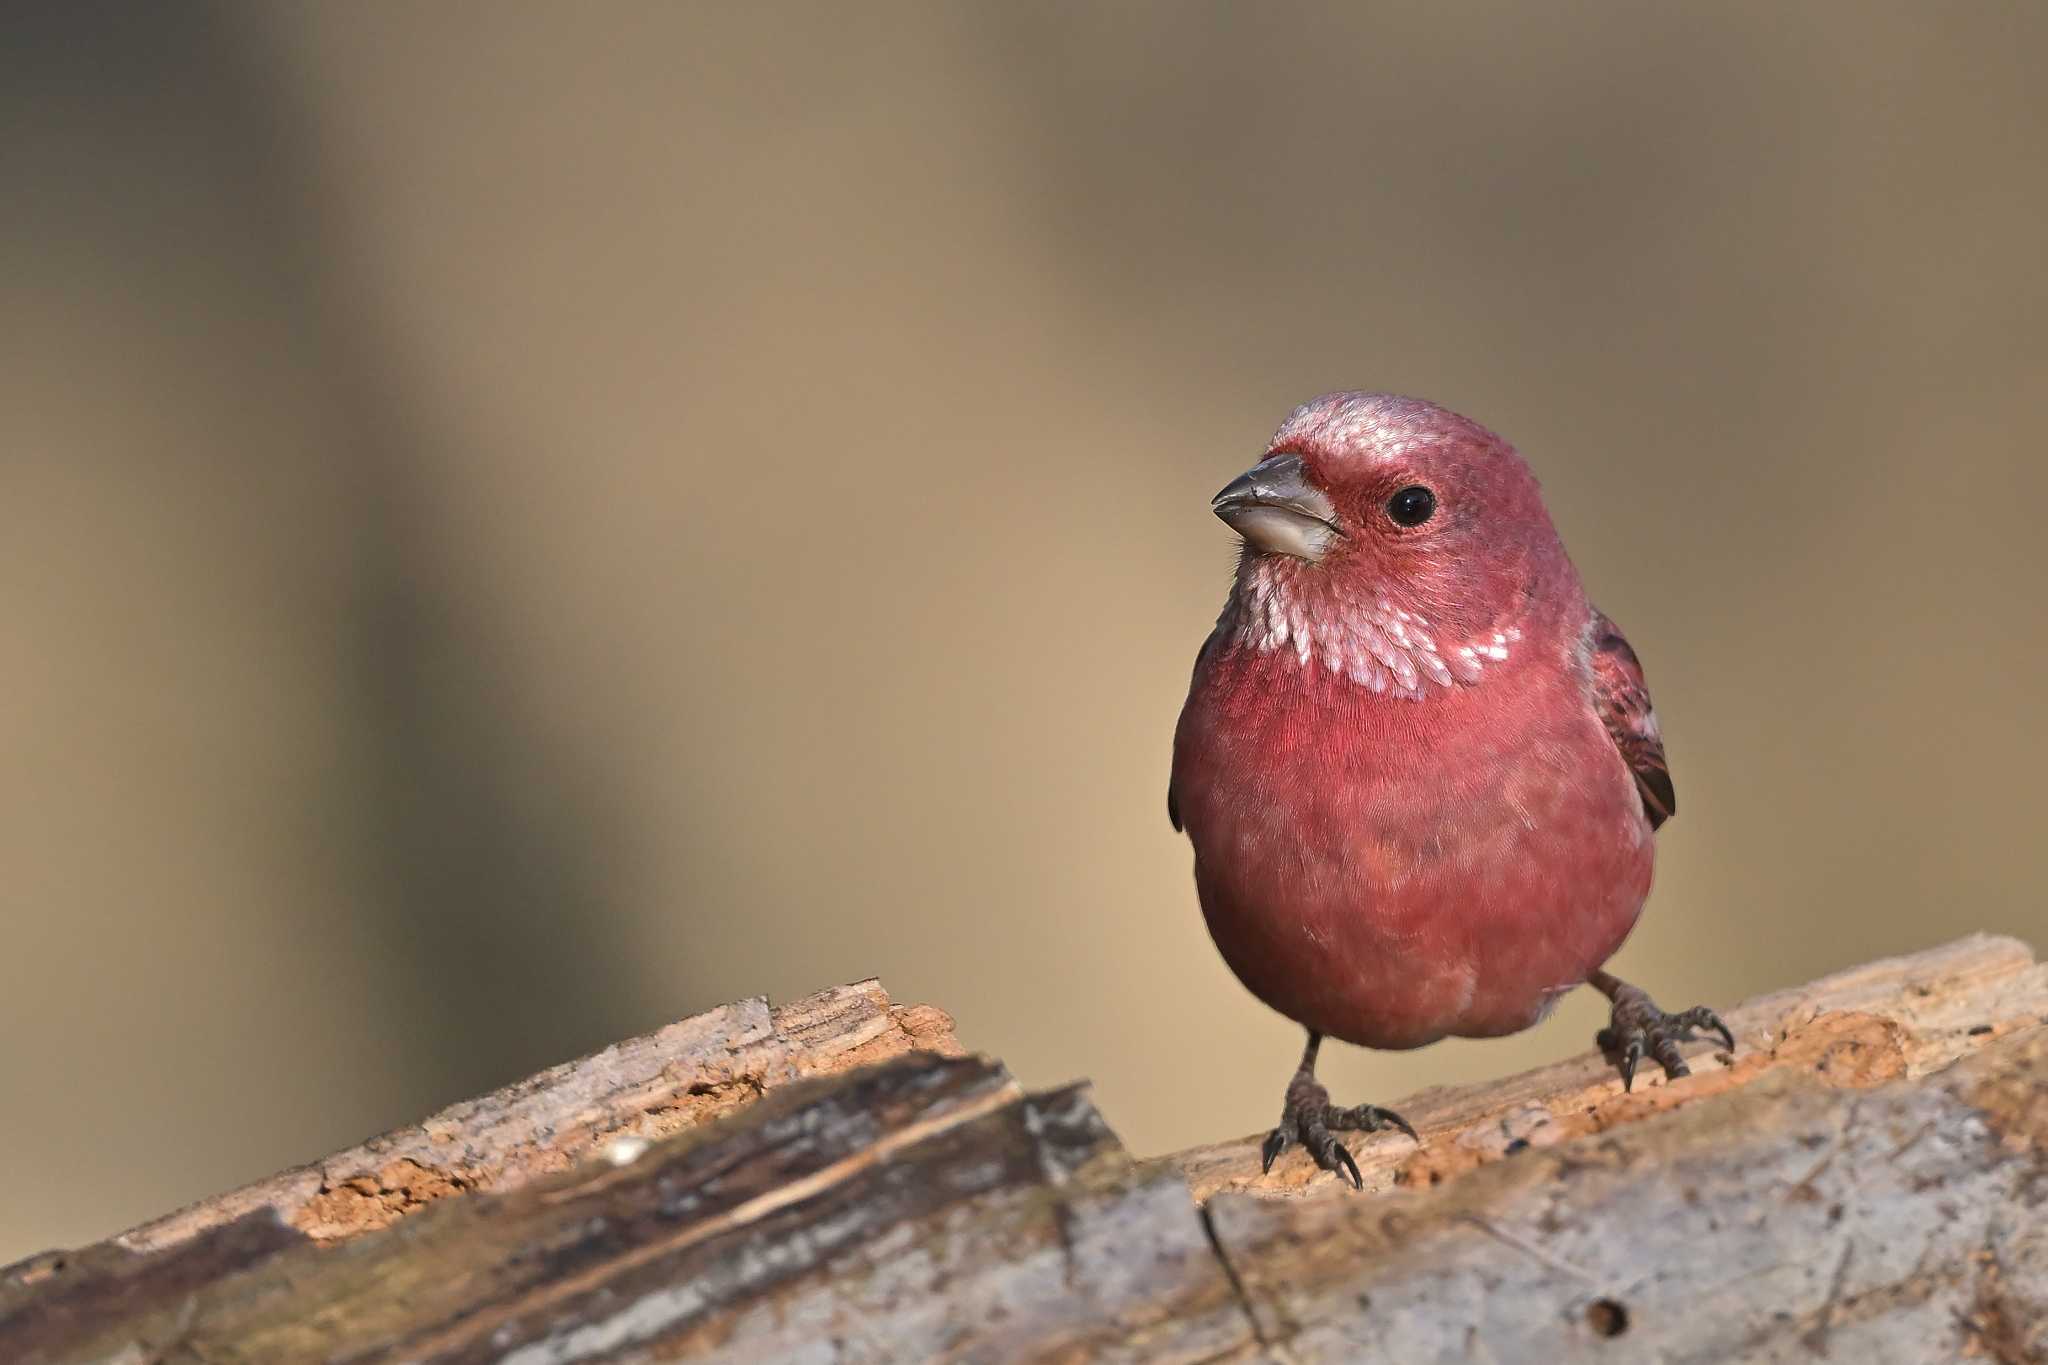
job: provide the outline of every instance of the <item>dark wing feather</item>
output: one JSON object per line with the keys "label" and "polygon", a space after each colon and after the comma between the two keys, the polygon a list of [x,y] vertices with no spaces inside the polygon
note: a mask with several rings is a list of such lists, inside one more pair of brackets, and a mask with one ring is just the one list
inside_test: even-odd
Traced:
{"label": "dark wing feather", "polygon": [[1611,737],[1634,776],[1645,811],[1653,830],[1676,813],[1675,791],[1666,758],[1657,719],[1638,658],[1618,626],[1596,610],[1590,629],[1590,666],[1595,707]]}
{"label": "dark wing feather", "polygon": [[[1204,664],[1212,649],[1216,647],[1223,628],[1223,622],[1219,620],[1217,627],[1205,640],[1198,653],[1193,667],[1190,688],[1191,696]],[[1175,832],[1183,832],[1183,825],[1179,810],[1177,796],[1170,777],[1167,798],[1167,811],[1170,823]],[[1176,749],[1179,741],[1176,733]]]}

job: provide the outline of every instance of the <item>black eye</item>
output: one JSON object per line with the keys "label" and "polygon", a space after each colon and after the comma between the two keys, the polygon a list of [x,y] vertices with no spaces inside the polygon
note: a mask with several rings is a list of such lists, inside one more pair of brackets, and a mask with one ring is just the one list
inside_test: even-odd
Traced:
{"label": "black eye", "polygon": [[1386,505],[1387,514],[1398,525],[1405,527],[1416,527],[1428,521],[1436,509],[1438,499],[1430,489],[1418,485],[1403,488],[1391,496]]}

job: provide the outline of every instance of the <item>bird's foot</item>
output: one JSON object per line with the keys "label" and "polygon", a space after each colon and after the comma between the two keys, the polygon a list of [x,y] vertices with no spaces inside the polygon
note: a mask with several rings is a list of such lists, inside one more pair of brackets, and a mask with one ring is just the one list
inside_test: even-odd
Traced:
{"label": "bird's foot", "polygon": [[1599,972],[1592,983],[1612,1000],[1611,1025],[1596,1035],[1596,1044],[1621,1072],[1625,1090],[1631,1090],[1637,1065],[1646,1053],[1655,1059],[1671,1079],[1686,1076],[1690,1071],[1679,1050],[1679,1043],[1692,1040],[1697,1029],[1717,1033],[1731,1052],[1735,1046],[1732,1032],[1712,1009],[1703,1006],[1667,1014],[1641,989]]}
{"label": "bird's foot", "polygon": [[1395,1112],[1370,1104],[1342,1107],[1330,1104],[1327,1089],[1306,1069],[1298,1071],[1288,1087],[1280,1124],[1267,1135],[1261,1150],[1263,1172],[1269,1172],[1276,1159],[1291,1146],[1299,1143],[1323,1170],[1334,1172],[1350,1180],[1355,1189],[1362,1189],[1362,1175],[1348,1148],[1334,1136],[1339,1132],[1374,1132],[1390,1128],[1398,1129],[1419,1142],[1413,1126]]}

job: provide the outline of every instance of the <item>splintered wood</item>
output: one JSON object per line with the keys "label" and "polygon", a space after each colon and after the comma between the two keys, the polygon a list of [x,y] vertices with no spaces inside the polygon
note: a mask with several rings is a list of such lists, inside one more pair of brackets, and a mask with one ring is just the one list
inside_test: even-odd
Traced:
{"label": "splintered wood", "polygon": [[115,1240],[134,1251],[164,1248],[255,1210],[274,1209],[283,1221],[317,1239],[331,1240],[384,1226],[446,1195],[476,1190],[504,1190],[577,1165],[614,1140],[664,1138],[749,1104],[771,1088],[803,1077],[830,1074],[918,1049],[959,1056],[951,1018],[928,1006],[894,1006],[877,981],[869,980],[825,991],[772,1010],[762,997],[725,1005],[547,1071],[305,1167],[295,1168],[144,1225]]}
{"label": "splintered wood", "polygon": [[1131,1160],[1079,1087],[1025,1095],[996,1062],[963,1056],[938,1011],[896,1006],[871,982],[772,1011],[757,1001],[710,1012],[96,1247],[35,1258],[0,1273],[0,1359],[162,1361],[1014,1360],[1669,1360],[2048,1361],[2048,974],[2021,943],[1981,936],[1854,970],[1723,1012],[1738,1036],[1733,1054],[1695,1050],[1689,1079],[1641,1075],[1631,1096],[1593,1054],[1483,1086],[1428,1091],[1398,1104],[1425,1139],[1374,1138],[1355,1147],[1369,1192],[1357,1196],[1293,1155],[1262,1180],[1253,1137],[1158,1160]]}

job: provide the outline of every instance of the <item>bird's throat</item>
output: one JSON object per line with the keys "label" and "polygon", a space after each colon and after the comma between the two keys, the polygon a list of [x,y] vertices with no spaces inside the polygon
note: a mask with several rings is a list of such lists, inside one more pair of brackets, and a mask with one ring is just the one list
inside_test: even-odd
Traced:
{"label": "bird's throat", "polygon": [[1523,635],[1517,626],[1488,631],[1472,639],[1447,639],[1429,617],[1386,594],[1348,592],[1321,574],[1311,581],[1296,566],[1266,557],[1246,558],[1217,628],[1231,646],[1289,658],[1303,671],[1320,671],[1377,694],[1416,701],[1478,683],[1507,663]]}

